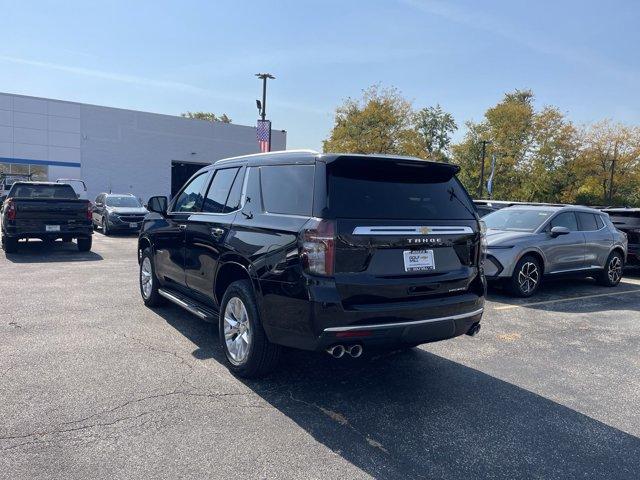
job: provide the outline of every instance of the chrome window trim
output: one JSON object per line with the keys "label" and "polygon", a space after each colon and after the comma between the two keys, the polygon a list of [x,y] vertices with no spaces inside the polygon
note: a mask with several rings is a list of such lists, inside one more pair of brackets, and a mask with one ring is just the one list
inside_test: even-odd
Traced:
{"label": "chrome window trim", "polygon": [[[472,228],[467,226],[382,226],[358,226],[353,231],[352,235],[437,235],[472,234],[473,232]],[[426,233],[422,229],[429,229]]]}
{"label": "chrome window trim", "polygon": [[324,329],[324,332],[342,332],[349,331],[372,330],[400,327],[412,326],[448,320],[457,320],[475,316],[483,313],[483,308],[467,313],[449,316],[429,319],[392,323],[365,325],[338,327],[332,327]]}

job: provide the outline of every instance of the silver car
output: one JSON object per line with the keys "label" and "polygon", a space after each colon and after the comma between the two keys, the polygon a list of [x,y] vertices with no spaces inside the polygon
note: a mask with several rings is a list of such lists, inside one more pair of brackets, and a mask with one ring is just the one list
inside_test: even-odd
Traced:
{"label": "silver car", "polygon": [[532,296],[538,289],[544,277],[578,274],[595,278],[600,284],[612,287],[620,282],[627,255],[627,236],[615,228],[607,214],[591,208],[575,206],[532,206],[522,205],[509,207],[491,213],[483,218],[487,228],[487,257],[484,263],[484,269],[487,280],[491,282],[502,281],[513,294],[524,297]]}

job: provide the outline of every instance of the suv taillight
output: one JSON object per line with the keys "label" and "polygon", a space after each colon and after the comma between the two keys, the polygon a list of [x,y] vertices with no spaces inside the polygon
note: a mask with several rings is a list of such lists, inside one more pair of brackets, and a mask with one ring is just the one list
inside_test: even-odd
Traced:
{"label": "suv taillight", "polygon": [[313,274],[329,276],[334,275],[335,249],[335,226],[333,221],[314,218],[312,218],[305,225],[299,236],[301,257],[305,270]]}
{"label": "suv taillight", "polygon": [[486,259],[488,251],[488,246],[486,232],[487,229],[484,221],[480,220],[480,262],[482,262]]}
{"label": "suv taillight", "polygon": [[86,217],[87,220],[92,220],[92,206],[91,202],[88,202],[87,204]]}
{"label": "suv taillight", "polygon": [[10,220],[14,220],[16,219],[17,209],[16,211],[16,206],[12,199],[8,199],[7,201],[6,208],[5,206],[6,210],[7,219]]}

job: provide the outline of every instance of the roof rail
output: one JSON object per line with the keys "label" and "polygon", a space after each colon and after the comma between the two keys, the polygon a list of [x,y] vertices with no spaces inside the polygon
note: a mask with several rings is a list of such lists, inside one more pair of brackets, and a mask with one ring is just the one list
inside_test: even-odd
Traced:
{"label": "roof rail", "polygon": [[321,153],[311,149],[297,149],[295,150],[284,150],[267,152],[252,154],[243,155],[221,159],[214,162],[214,163],[218,163],[230,161],[239,159],[257,157],[268,156],[278,154],[280,155],[285,154],[295,154],[304,153],[318,155]]}

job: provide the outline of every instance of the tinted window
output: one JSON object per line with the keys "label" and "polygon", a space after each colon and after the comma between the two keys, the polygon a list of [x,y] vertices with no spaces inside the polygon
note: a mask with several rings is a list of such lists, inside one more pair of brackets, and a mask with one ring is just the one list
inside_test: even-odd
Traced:
{"label": "tinted window", "polygon": [[71,186],[65,184],[53,185],[35,185],[15,183],[12,187],[8,195],[9,197],[24,198],[34,198],[77,199],[77,195]]}
{"label": "tinted window", "polygon": [[225,208],[225,213],[234,211],[240,208],[240,204],[243,184],[245,173],[244,169],[240,169],[239,173],[237,174],[234,182],[228,197]]}
{"label": "tinted window", "polygon": [[231,168],[229,169],[217,170],[212,181],[203,204],[203,211],[214,213],[225,213],[232,210],[225,207],[230,191],[238,172],[239,168]]}
{"label": "tinted window", "polygon": [[600,215],[595,215],[598,229],[602,229],[604,226],[604,220],[602,216]]}
{"label": "tinted window", "polygon": [[107,206],[118,207],[126,207],[135,208],[141,206],[137,198],[132,196],[118,195],[108,195],[105,202]]}
{"label": "tinted window", "polygon": [[203,200],[203,196],[202,193],[205,182],[208,176],[208,172],[201,174],[196,177],[189,183],[186,186],[176,199],[173,207],[173,211],[178,212],[195,212],[199,210]]}
{"label": "tinted window", "polygon": [[352,157],[346,157],[327,165],[328,183],[328,214],[332,217],[367,219],[367,218],[382,219],[475,219],[473,205],[463,187],[454,176],[455,171],[449,164],[420,163]]}
{"label": "tinted window", "polygon": [[508,231],[533,232],[541,226],[550,216],[552,212],[541,210],[529,210],[517,208],[515,209],[505,208],[486,215],[483,219],[488,229]]}
{"label": "tinted window", "polygon": [[285,165],[281,166],[268,166],[260,168],[261,185],[265,211],[272,213],[303,215],[310,215],[312,210],[312,203],[314,184],[314,175],[315,167],[311,165]]}
{"label": "tinted window", "polygon": [[583,212],[576,212],[580,223],[580,230],[585,231],[594,231],[599,229],[596,219],[594,214]]}
{"label": "tinted window", "polygon": [[551,228],[558,226],[565,227],[572,231],[578,231],[578,227],[576,218],[573,212],[564,212],[554,217],[550,223]]}

